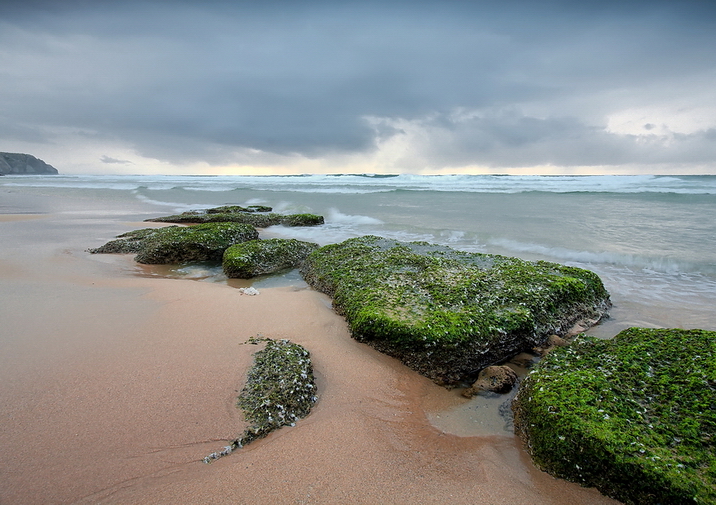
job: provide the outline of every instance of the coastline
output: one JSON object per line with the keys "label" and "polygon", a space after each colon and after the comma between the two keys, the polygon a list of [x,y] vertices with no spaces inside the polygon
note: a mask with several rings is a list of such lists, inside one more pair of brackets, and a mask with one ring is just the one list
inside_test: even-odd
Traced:
{"label": "coastline", "polygon": [[[617,504],[595,491],[556,479],[534,468],[515,436],[463,437],[442,432],[429,423],[427,408],[445,403],[445,391],[397,362],[350,338],[344,321],[331,310],[329,298],[306,288],[265,288],[259,296],[246,296],[230,286],[213,283],[138,276],[130,256],[89,257],[83,250],[93,245],[95,232],[126,231],[128,225],[104,207],[105,217],[97,224],[98,208],[72,201],[73,213],[17,214],[0,219],[4,239],[0,249],[0,267],[3,328],[0,335],[0,393],[3,430],[0,439],[2,449],[0,503],[175,503],[179,502],[244,503],[432,503]],[[200,460],[238,434],[244,426],[234,403],[256,348],[240,344],[255,335],[289,339],[306,347],[312,354],[319,391],[314,411],[293,428],[284,428],[209,466]],[[69,204],[51,199],[43,199],[39,213]]]}

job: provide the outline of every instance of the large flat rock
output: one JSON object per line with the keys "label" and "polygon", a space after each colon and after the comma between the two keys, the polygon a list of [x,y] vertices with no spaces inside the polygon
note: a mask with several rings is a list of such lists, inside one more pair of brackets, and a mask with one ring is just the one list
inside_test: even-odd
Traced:
{"label": "large flat rock", "polygon": [[308,284],[334,298],[334,308],[344,315],[355,338],[401,360],[407,365],[439,383],[453,384],[485,367],[518,353],[544,344],[551,334],[564,335],[578,321],[596,322],[606,314],[610,305],[609,296],[598,276],[590,271],[547,262],[530,262],[503,256],[460,252],[447,247],[424,243],[406,243],[374,236],[365,236],[321,248],[309,255],[301,270]]}

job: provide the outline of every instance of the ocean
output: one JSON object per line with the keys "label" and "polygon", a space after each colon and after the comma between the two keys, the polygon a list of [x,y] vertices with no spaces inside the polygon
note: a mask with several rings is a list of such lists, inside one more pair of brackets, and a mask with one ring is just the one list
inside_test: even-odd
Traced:
{"label": "ocean", "polygon": [[[295,238],[325,245],[368,233],[407,241],[428,241],[467,251],[508,255],[530,260],[542,259],[589,269],[601,276],[615,303],[610,318],[589,332],[605,339],[630,326],[716,329],[716,176],[635,176],[355,175],[255,176],[177,176],[94,175],[10,176],[0,177],[0,213],[23,213],[22,203],[2,202],[3,193],[62,196],[67,203],[61,212],[78,214],[77,224],[114,223],[106,228],[87,228],[89,248],[113,238],[102,233],[127,231],[125,222],[226,204],[267,205],[282,213],[308,212],[325,215],[326,225],[313,228],[271,227],[264,235]],[[218,282],[226,282],[218,268],[203,266],[173,270],[170,274]],[[74,201],[97,201],[93,215]],[[285,282],[299,282],[295,275],[286,277]]]}

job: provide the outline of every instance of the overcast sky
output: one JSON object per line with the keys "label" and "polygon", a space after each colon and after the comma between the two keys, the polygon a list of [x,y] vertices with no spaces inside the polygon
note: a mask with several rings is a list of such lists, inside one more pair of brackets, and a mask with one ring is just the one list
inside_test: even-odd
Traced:
{"label": "overcast sky", "polygon": [[716,1],[539,1],[339,1],[151,1],[3,0],[0,4],[0,151],[33,153],[65,173],[255,173],[364,172],[459,173],[716,173]]}

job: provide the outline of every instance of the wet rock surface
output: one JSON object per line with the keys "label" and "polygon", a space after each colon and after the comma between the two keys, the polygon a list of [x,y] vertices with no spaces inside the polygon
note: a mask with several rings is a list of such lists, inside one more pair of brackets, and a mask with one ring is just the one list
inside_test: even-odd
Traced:
{"label": "wet rock surface", "polygon": [[522,383],[513,405],[516,432],[521,436],[536,465],[556,476],[598,488],[602,493],[627,503],[716,503],[716,347],[716,332],[700,330],[630,328],[621,332],[611,341],[582,336],[569,346],[553,349]]}
{"label": "wet rock surface", "polygon": [[300,419],[308,415],[317,399],[317,391],[310,354],[304,347],[285,339],[253,338],[246,343],[257,345],[265,342],[265,347],[254,354],[254,363],[247,375],[247,380],[237,400],[237,406],[243,411],[245,419],[251,423],[242,434],[221,450],[204,458],[204,462],[209,463],[238,449],[257,439],[265,437],[271,432],[284,426],[293,426]]}
{"label": "wet rock surface", "polygon": [[98,248],[91,249],[87,251],[94,254],[103,253],[136,253],[135,262],[146,264],[177,264],[189,262],[214,260],[220,261],[226,249],[236,243],[258,239],[258,231],[250,225],[238,223],[207,223],[189,227],[172,226],[161,228],[150,228],[137,230],[126,233]]}
{"label": "wet rock surface", "polygon": [[590,271],[547,262],[530,262],[502,256],[461,252],[442,246],[419,242],[408,243],[372,236],[365,236],[321,248],[309,255],[301,269],[305,279],[310,285],[332,297],[335,309],[345,316],[355,338],[399,359],[412,368],[441,384],[452,385],[485,367],[504,360],[520,352],[544,345],[550,335],[565,334],[577,320],[590,319],[596,322],[605,315],[610,305],[609,296],[598,276]]}
{"label": "wet rock surface", "polygon": [[466,397],[471,397],[483,391],[504,394],[512,390],[517,383],[518,379],[517,373],[508,366],[502,365],[494,365],[484,368],[479,374],[477,380],[473,383],[471,387],[465,389],[462,394]]}
{"label": "wet rock surface", "polygon": [[283,214],[273,213],[271,207],[263,206],[251,206],[245,207],[234,205],[228,205],[200,211],[191,211],[180,214],[147,219],[148,222],[163,222],[185,224],[190,224],[220,222],[232,222],[248,224],[258,228],[265,228],[271,226],[280,225],[292,227],[303,226],[316,226],[324,224],[323,216],[305,213],[299,214]]}
{"label": "wet rock surface", "polygon": [[224,252],[222,263],[224,273],[230,278],[242,278],[247,279],[262,275],[270,274],[298,267],[310,253],[318,248],[318,244],[291,239],[275,239],[255,240],[233,245]]}

